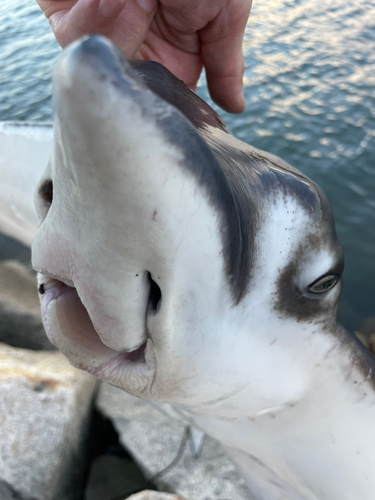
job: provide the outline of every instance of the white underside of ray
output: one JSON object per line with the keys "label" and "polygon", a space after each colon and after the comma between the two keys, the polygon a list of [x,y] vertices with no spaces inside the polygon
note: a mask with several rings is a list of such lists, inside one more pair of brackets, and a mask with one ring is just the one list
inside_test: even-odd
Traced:
{"label": "white underside of ray", "polygon": [[18,123],[0,122],[0,232],[19,241],[29,247],[38,227],[38,219],[34,204],[34,191],[46,167],[51,152],[53,131],[50,124],[33,125]]}

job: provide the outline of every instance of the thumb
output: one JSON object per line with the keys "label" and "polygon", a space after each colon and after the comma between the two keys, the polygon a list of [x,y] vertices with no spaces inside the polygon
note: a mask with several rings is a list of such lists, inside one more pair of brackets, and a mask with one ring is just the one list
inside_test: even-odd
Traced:
{"label": "thumb", "polygon": [[78,0],[67,2],[55,2],[56,10],[48,16],[48,9],[45,13],[49,19],[50,24],[57,39],[62,48],[64,48],[71,43],[85,35],[93,33],[103,34],[107,31],[124,8],[126,0]]}
{"label": "thumb", "polygon": [[100,34],[108,37],[122,50],[127,57],[132,58],[139,48],[145,37],[154,14],[154,3],[156,8],[157,0],[146,1],[128,0],[78,0],[68,12],[57,12],[51,16],[50,21],[53,30],[60,44],[63,48],[67,45],[87,34]]}

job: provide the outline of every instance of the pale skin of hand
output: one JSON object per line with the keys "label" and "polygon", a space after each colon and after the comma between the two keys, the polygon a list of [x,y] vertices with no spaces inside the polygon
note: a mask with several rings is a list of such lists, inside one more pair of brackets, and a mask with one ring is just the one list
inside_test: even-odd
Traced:
{"label": "pale skin of hand", "polygon": [[206,70],[208,87],[213,100],[224,109],[230,112],[239,113],[245,109],[245,103],[242,93],[242,81],[244,66],[242,47],[242,39],[251,8],[252,0],[36,0],[48,19],[59,44],[64,48],[72,42],[87,34],[102,34],[112,40],[129,59],[142,59],[160,62],[192,89],[196,87],[203,65]]}

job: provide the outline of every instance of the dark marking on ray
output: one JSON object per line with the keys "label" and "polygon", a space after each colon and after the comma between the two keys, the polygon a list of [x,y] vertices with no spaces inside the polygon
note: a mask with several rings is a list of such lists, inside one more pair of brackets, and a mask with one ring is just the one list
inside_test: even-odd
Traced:
{"label": "dark marking on ray", "polygon": [[[168,120],[161,125],[171,143],[180,147],[184,154],[184,162],[180,166],[190,171],[199,185],[203,187],[207,194],[208,202],[214,207],[218,214],[226,273],[232,290],[233,304],[238,304],[246,293],[250,276],[253,247],[248,241],[255,235],[254,216],[251,199],[246,194],[246,190],[240,189],[241,179],[235,175],[231,177],[226,174],[219,159],[205,141],[185,119],[181,120],[180,117],[175,116],[170,121]],[[178,126],[175,125],[178,118]]]}
{"label": "dark marking on ray", "polygon": [[[285,316],[294,318],[297,322],[317,319],[323,322],[325,318],[329,319],[336,316],[336,311],[339,298],[339,294],[335,294],[335,301],[327,300],[326,294],[314,294],[299,288],[297,284],[299,275],[304,265],[304,259],[306,255],[319,250],[318,246],[320,239],[315,240],[311,237],[303,244],[301,244],[291,259],[278,276],[276,284],[277,288],[277,296],[274,307],[278,311],[282,312]],[[327,271],[334,273],[341,276],[343,269],[344,263],[338,248],[338,252],[336,265]],[[336,286],[340,286],[340,282]]]}
{"label": "dark marking on ray", "polygon": [[[318,255],[320,251],[327,249],[333,258],[334,265],[325,271],[329,274],[336,274],[341,277],[344,267],[344,260],[341,248],[338,241],[335,229],[333,215],[327,199],[321,189],[315,185],[317,202],[319,203],[319,219],[314,218],[316,223],[312,225],[311,229],[290,260],[281,271],[277,279],[277,296],[274,308],[285,315],[300,321],[335,318],[339,297],[339,293],[335,294],[335,301],[327,300],[326,294],[313,294],[305,290],[300,290],[297,285],[299,275],[305,262],[306,256]],[[311,204],[306,202],[303,206],[311,208]],[[338,283],[335,287],[342,285]]]}
{"label": "dark marking on ray", "polygon": [[39,288],[38,289],[39,294],[43,294],[45,293],[44,284],[40,284]]}
{"label": "dark marking on ray", "polygon": [[195,93],[187,88],[185,84],[159,63],[151,61],[135,61],[130,64],[146,86],[158,96],[176,108],[198,129],[208,126],[216,127],[228,133],[226,125],[212,108]]}

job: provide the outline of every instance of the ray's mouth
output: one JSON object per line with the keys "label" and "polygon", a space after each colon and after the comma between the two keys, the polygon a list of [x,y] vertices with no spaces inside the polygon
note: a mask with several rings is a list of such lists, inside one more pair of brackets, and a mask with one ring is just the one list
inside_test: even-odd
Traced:
{"label": "ray's mouth", "polygon": [[[49,275],[38,273],[38,286],[41,302],[41,309],[43,322],[48,338],[68,359],[71,364],[79,369],[83,369],[98,377],[120,385],[118,381],[131,371],[136,370],[138,375],[147,374],[153,366],[153,346],[150,338],[146,338],[142,345],[131,351],[124,352],[114,350],[105,344],[96,330],[90,316],[89,312],[84,305],[72,281],[67,279],[63,281]],[[153,303],[147,307],[153,307],[157,294],[154,289],[151,294]]]}

